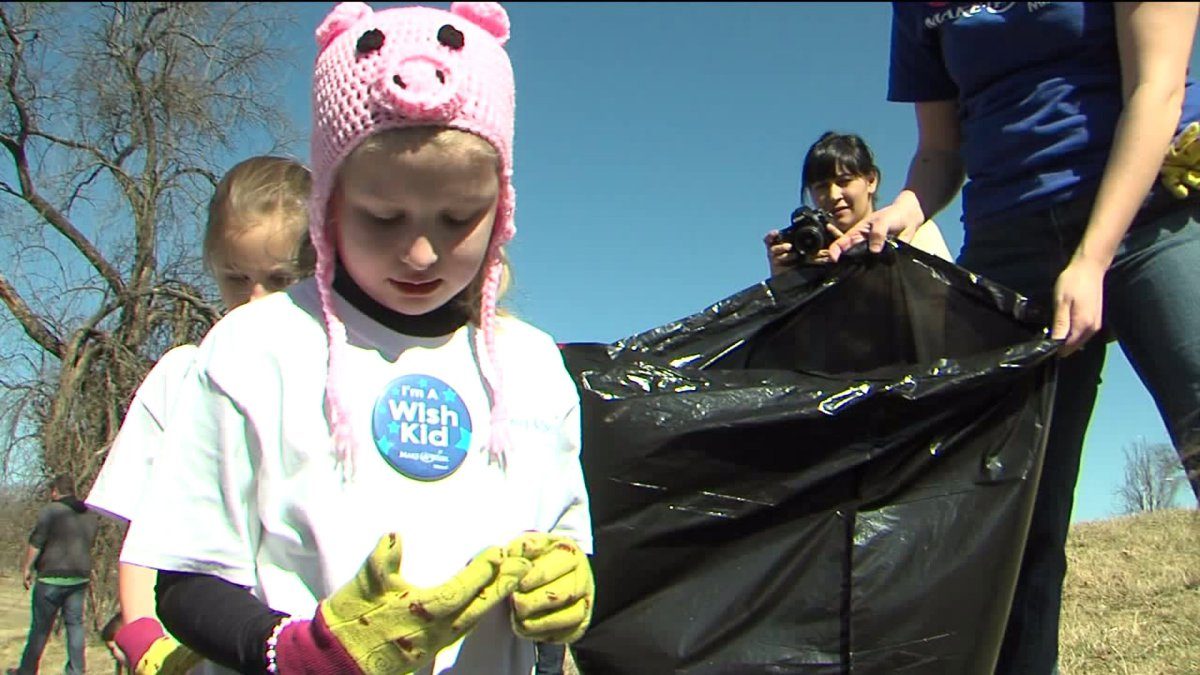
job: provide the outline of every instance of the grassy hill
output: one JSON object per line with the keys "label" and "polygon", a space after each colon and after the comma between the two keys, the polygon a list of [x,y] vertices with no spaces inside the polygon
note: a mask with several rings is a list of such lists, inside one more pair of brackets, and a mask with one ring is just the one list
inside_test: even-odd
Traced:
{"label": "grassy hill", "polygon": [[[1068,549],[1069,569],[1064,599],[1060,665],[1063,675],[1197,675],[1200,671],[1200,510],[1172,510],[1074,525]],[[29,620],[28,596],[14,570],[0,577],[0,669],[15,666],[19,658]],[[88,670],[93,673],[111,672],[112,661],[89,627]],[[64,635],[52,638],[43,659],[42,672],[59,672],[65,663]]]}
{"label": "grassy hill", "polygon": [[1200,673],[1200,510],[1168,510],[1073,526],[1068,547],[1069,570],[1064,595],[1064,613],[1060,636],[1060,665],[1063,675],[1195,675]]}

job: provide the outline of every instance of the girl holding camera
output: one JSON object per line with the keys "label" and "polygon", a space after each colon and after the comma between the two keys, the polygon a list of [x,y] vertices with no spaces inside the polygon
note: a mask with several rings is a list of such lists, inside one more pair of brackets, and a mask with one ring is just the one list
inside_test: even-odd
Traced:
{"label": "girl holding camera", "polygon": [[[881,175],[870,148],[860,136],[826,131],[808,150],[803,163],[801,189],[817,208],[828,213],[832,221],[828,239],[833,240],[873,213]],[[948,260],[952,258],[937,225],[930,220],[900,232],[898,238],[915,247]],[[771,276],[775,276],[794,266],[800,258],[793,246],[782,237],[779,230],[772,230],[764,236]],[[825,256],[819,252],[815,259],[824,260]]]}

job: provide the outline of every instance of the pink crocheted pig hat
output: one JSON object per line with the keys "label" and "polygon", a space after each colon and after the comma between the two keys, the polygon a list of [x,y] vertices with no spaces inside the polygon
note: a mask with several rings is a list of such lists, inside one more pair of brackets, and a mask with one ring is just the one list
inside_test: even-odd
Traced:
{"label": "pink crocheted pig hat", "polygon": [[515,193],[512,184],[515,89],[511,63],[503,46],[509,38],[509,19],[504,9],[495,2],[454,2],[448,11],[415,5],[376,12],[362,2],[338,3],[317,29],[318,55],[314,69],[312,153],[313,189],[310,205],[310,234],[318,255],[315,274],[328,334],[329,350],[326,402],[338,460],[353,471],[354,437],[340,397],[339,364],[346,340],[346,328],[335,313],[331,297],[336,258],[335,235],[329,226],[327,209],[341,163],[368,136],[387,129],[418,126],[450,127],[476,134],[491,143],[500,155],[500,194],[489,248],[484,261],[477,351],[483,376],[492,400],[491,437],[488,444],[490,459],[504,466],[505,418],[494,333],[496,303],[502,275],[500,248],[514,236]]}

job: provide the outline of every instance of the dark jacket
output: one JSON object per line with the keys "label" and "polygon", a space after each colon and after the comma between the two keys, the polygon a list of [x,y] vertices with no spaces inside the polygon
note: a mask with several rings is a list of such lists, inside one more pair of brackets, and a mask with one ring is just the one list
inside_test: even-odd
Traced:
{"label": "dark jacket", "polygon": [[91,548],[98,532],[99,518],[97,514],[89,511],[86,505],[74,495],[58,499],[43,507],[39,512],[36,524],[29,538],[29,544],[41,551],[34,565],[39,577],[90,577],[92,565]]}

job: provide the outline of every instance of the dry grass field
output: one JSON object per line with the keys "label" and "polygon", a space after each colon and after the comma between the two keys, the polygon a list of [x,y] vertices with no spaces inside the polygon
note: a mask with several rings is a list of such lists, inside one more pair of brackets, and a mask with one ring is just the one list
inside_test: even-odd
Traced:
{"label": "dry grass field", "polygon": [[1195,675],[1200,673],[1200,510],[1170,510],[1078,525],[1072,529],[1068,552],[1069,569],[1064,597],[1064,613],[1060,636],[1060,665],[1063,675]]}
{"label": "dry grass field", "polygon": [[[1072,530],[1068,553],[1070,566],[1064,598],[1060,667],[1063,675],[1195,675],[1200,673],[1200,510],[1172,510],[1076,525]],[[28,598],[14,569],[0,574],[0,669],[16,666],[29,622]],[[112,661],[89,626],[88,664],[90,673],[112,673]],[[42,673],[60,672],[65,662],[64,635],[53,636],[43,658]],[[569,662],[567,673],[575,673]]]}
{"label": "dry grass field", "polygon": [[[4,669],[16,667],[20,659],[30,620],[29,593],[23,590],[18,570],[7,570],[0,577],[0,666]],[[48,673],[61,672],[65,664],[65,631],[51,637],[43,657],[41,672]],[[96,631],[90,631],[87,653],[88,671],[92,673],[103,673],[111,671],[105,660],[109,661],[106,651],[95,636]]]}

